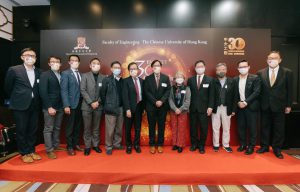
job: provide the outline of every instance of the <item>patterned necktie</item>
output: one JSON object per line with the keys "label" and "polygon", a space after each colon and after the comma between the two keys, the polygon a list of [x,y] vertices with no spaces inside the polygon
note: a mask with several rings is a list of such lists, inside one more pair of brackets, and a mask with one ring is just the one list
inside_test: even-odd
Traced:
{"label": "patterned necktie", "polygon": [[275,72],[273,68],[271,75],[270,83],[271,87],[274,85],[275,81]]}
{"label": "patterned necktie", "polygon": [[75,71],[78,84],[80,84],[80,76],[78,71]]}
{"label": "patterned necktie", "polygon": [[138,81],[137,83],[138,78],[134,78],[134,83],[137,96],[137,103],[139,103],[140,99],[140,94],[138,86]]}

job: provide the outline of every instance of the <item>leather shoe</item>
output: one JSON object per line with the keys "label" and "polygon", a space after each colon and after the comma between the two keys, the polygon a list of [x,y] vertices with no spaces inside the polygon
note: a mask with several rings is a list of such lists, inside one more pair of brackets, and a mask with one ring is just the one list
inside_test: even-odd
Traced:
{"label": "leather shoe", "polygon": [[157,148],[158,152],[159,153],[163,153],[163,147],[162,146],[158,146],[158,150]]}
{"label": "leather shoe", "polygon": [[84,155],[86,156],[90,155],[90,153],[91,149],[89,148],[85,148],[84,151]]}
{"label": "leather shoe", "polygon": [[178,147],[177,151],[179,152],[177,153],[182,153],[183,149],[182,147]]}
{"label": "leather shoe", "polygon": [[93,147],[93,150],[98,153],[102,153],[102,152],[101,148],[97,147]]}
{"label": "leather shoe", "polygon": [[30,156],[31,156],[33,160],[41,160],[42,159],[41,156],[34,152],[35,153],[31,153]]}
{"label": "leather shoe", "polygon": [[246,146],[242,145],[240,146],[239,147],[237,150],[239,152],[245,151],[247,149]]}
{"label": "leather shoe", "polygon": [[200,154],[204,154],[205,153],[205,149],[204,146],[200,146],[199,148],[199,152]]}
{"label": "leather shoe", "polygon": [[137,153],[141,153],[141,149],[140,146],[134,146],[134,148]]}
{"label": "leather shoe", "polygon": [[108,155],[112,155],[112,150],[106,150],[106,154]]}
{"label": "leather shoe", "polygon": [[253,154],[254,150],[254,147],[250,146],[250,148],[249,146],[245,152],[245,155],[249,155]]}
{"label": "leather shoe", "polygon": [[47,157],[50,159],[56,159],[57,157],[54,151],[49,151],[51,152],[47,152]]}
{"label": "leather shoe", "polygon": [[28,154],[24,155],[21,157],[21,158],[24,163],[33,163],[34,161],[30,155]]}
{"label": "leather shoe", "polygon": [[172,147],[172,150],[178,150],[179,147],[176,145]]}
{"label": "leather shoe", "polygon": [[190,147],[190,151],[196,151],[197,147],[198,146],[193,145]]}
{"label": "leather shoe", "polygon": [[261,154],[267,152],[269,152],[269,149],[266,147],[263,147],[259,148],[256,152],[256,153]]}
{"label": "leather shoe", "polygon": [[284,159],[284,157],[281,152],[280,150],[276,150],[275,149],[274,154],[278,159]]}
{"label": "leather shoe", "polygon": [[150,152],[151,154],[155,154],[156,152],[156,148],[153,146],[150,147]]}
{"label": "leather shoe", "polygon": [[75,148],[75,150],[80,151],[85,151],[79,146],[81,145],[76,145]]}
{"label": "leather shoe", "polygon": [[126,149],[126,153],[129,154],[133,153],[132,152],[132,147],[127,147]]}
{"label": "leather shoe", "polygon": [[67,152],[69,156],[73,156],[77,154],[76,153],[73,149],[69,148],[68,150],[67,148]]}

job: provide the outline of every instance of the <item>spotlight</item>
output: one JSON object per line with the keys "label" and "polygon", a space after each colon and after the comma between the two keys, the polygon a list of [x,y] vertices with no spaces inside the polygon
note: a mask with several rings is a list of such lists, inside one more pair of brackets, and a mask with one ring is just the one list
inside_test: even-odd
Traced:
{"label": "spotlight", "polygon": [[94,13],[96,15],[100,15],[102,12],[102,8],[100,4],[96,2],[92,2],[90,5],[90,8],[93,14]]}
{"label": "spotlight", "polygon": [[138,1],[134,3],[134,11],[138,14],[142,14],[144,11],[144,6],[142,2]]}

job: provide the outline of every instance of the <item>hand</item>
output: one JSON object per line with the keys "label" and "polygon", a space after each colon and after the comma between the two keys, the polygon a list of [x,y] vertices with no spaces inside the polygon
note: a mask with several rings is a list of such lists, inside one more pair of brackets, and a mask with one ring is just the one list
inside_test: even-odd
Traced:
{"label": "hand", "polygon": [[131,112],[132,111],[128,110],[126,111],[126,115],[129,119],[130,118],[132,117]]}
{"label": "hand", "polygon": [[291,107],[286,107],[285,110],[285,114],[289,114],[291,111]]}
{"label": "hand", "polygon": [[176,108],[175,112],[178,116],[181,112],[181,110],[177,109]]}
{"label": "hand", "polygon": [[238,106],[241,108],[245,108],[247,105],[247,103],[245,102],[238,102]]}
{"label": "hand", "polygon": [[156,107],[161,107],[163,103],[161,102],[163,101],[156,101]]}
{"label": "hand", "polygon": [[65,107],[64,110],[65,114],[68,114],[68,116],[71,112],[70,107]]}
{"label": "hand", "polygon": [[208,108],[207,111],[207,116],[210,116],[212,113],[212,108]]}
{"label": "hand", "polygon": [[231,116],[234,116],[235,114],[235,112],[233,112],[232,111]]}
{"label": "hand", "polygon": [[98,108],[99,106],[99,105],[98,101],[91,103],[91,107],[94,109]]}
{"label": "hand", "polygon": [[50,107],[49,109],[48,107],[48,111],[49,115],[54,116],[56,114],[56,110],[54,108]]}

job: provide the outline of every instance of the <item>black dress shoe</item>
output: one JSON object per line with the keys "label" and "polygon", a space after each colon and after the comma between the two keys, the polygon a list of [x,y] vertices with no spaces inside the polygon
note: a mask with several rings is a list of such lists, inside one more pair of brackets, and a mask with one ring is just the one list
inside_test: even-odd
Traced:
{"label": "black dress shoe", "polygon": [[141,153],[141,149],[140,146],[134,146],[134,148],[137,153]]}
{"label": "black dress shoe", "polygon": [[197,146],[193,145],[190,147],[190,151],[196,151],[197,150]]}
{"label": "black dress shoe", "polygon": [[133,153],[132,152],[132,148],[131,147],[127,147],[126,149],[126,153],[129,154]]}
{"label": "black dress shoe", "polygon": [[93,150],[97,152],[98,153],[102,153],[102,152],[101,148],[97,147],[93,147]]}
{"label": "black dress shoe", "polygon": [[238,152],[242,152],[242,151],[246,150],[246,146],[242,145],[238,147],[240,148],[237,149]]}
{"label": "black dress shoe", "polygon": [[256,152],[256,153],[261,154],[267,152],[269,152],[269,149],[266,147],[263,147],[259,148]]}
{"label": "black dress shoe", "polygon": [[284,157],[282,154],[280,150],[275,150],[274,153],[275,156],[280,159],[283,159]]}
{"label": "black dress shoe", "polygon": [[179,152],[177,153],[182,153],[183,149],[182,147],[178,147],[177,151]]}
{"label": "black dress shoe", "polygon": [[84,155],[86,156],[90,155],[90,153],[91,149],[89,148],[85,148],[84,151]]}
{"label": "black dress shoe", "polygon": [[200,154],[204,154],[205,153],[205,149],[204,146],[200,146],[199,148],[199,152]]}
{"label": "black dress shoe", "polygon": [[246,151],[245,150],[245,155],[249,155],[253,154],[254,150],[254,147],[248,147]]}
{"label": "black dress shoe", "polygon": [[178,150],[179,147],[176,145],[172,147],[172,150]]}

